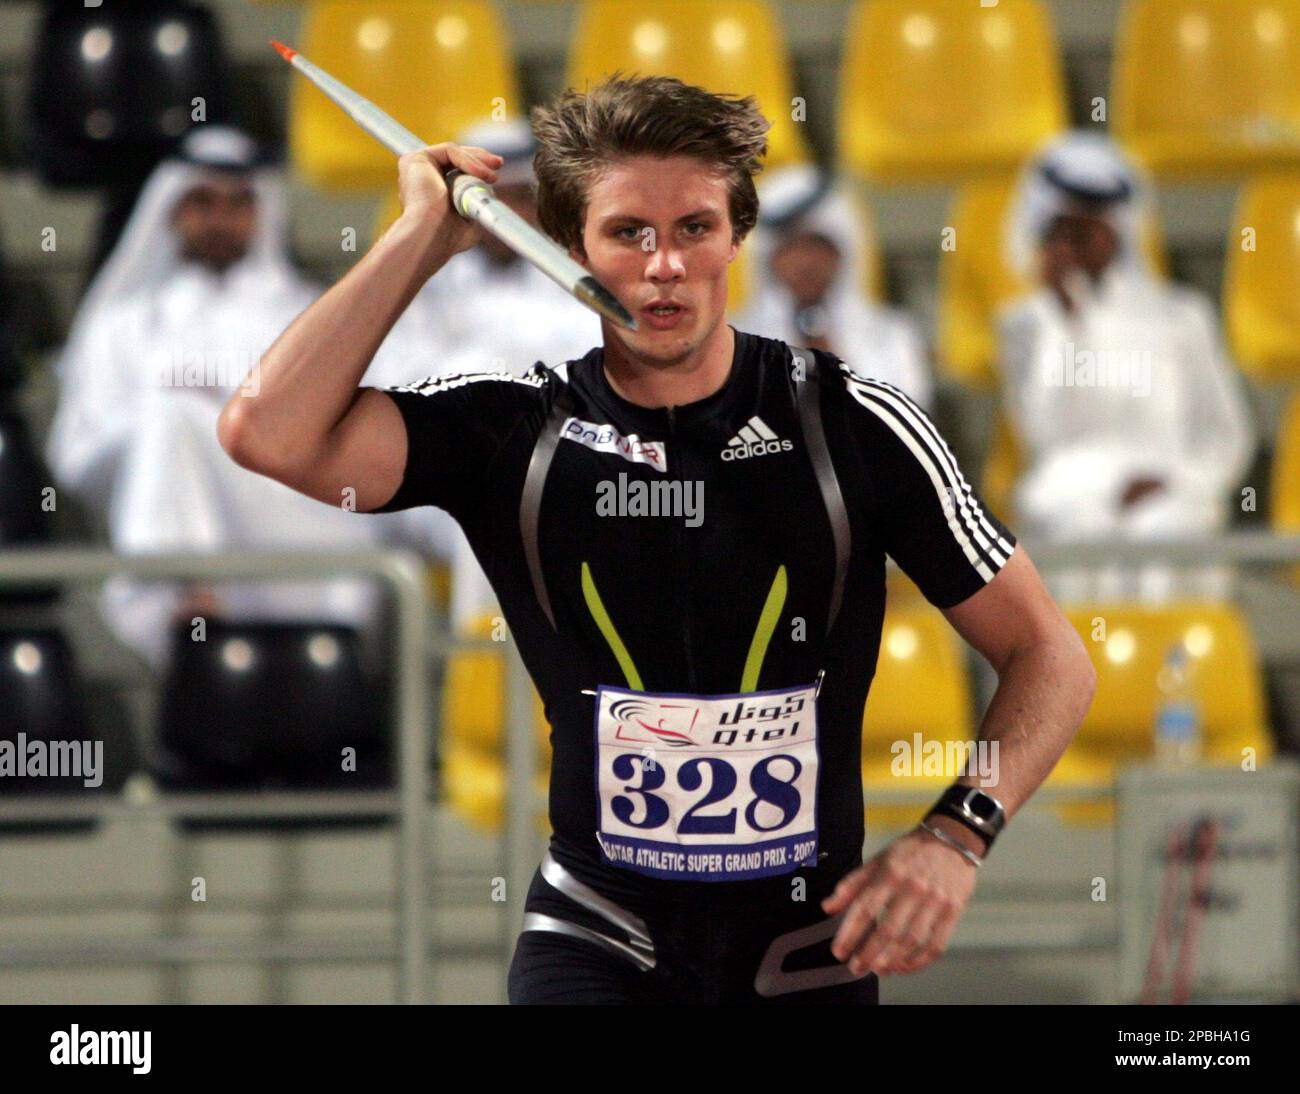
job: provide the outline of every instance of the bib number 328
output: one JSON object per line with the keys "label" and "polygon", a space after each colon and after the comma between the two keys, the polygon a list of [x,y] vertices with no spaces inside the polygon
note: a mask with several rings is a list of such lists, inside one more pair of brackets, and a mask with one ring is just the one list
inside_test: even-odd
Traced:
{"label": "bib number 328", "polygon": [[786,873],[817,856],[816,802],[818,762],[815,690],[810,686],[788,690],[725,696],[666,695],[604,687],[598,691],[595,729],[600,842],[606,858],[615,865],[659,878],[724,882]]}

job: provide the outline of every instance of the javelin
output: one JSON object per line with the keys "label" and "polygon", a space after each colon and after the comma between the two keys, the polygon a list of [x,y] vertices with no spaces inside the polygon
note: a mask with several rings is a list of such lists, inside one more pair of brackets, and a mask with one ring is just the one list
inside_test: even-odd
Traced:
{"label": "javelin", "polygon": [[[554,242],[502,202],[487,183],[454,167],[444,173],[454,210],[463,217],[475,221],[540,270],[581,303],[626,329],[637,330],[637,322],[614,295]],[[288,46],[273,40],[272,45],[295,68],[301,72],[366,131],[399,156],[424,149],[427,144],[394,120],[391,116]]]}

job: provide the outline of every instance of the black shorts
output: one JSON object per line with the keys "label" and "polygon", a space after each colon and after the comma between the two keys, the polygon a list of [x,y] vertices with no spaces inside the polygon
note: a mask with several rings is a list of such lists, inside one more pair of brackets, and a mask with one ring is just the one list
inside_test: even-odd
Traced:
{"label": "black shorts", "polygon": [[716,899],[706,884],[692,884],[648,900],[638,887],[580,880],[548,853],[532,881],[526,903],[524,924],[509,971],[508,993],[510,1004],[878,1004],[878,979],[873,973],[855,978],[828,948],[841,917],[827,918],[819,905],[839,876],[808,887],[797,900],[787,878],[756,889],[750,900]]}

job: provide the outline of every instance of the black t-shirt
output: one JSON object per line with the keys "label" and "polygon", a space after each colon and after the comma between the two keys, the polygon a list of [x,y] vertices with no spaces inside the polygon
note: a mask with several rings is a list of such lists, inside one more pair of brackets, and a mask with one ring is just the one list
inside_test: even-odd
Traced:
{"label": "black t-shirt", "polygon": [[[434,504],[458,519],[492,585],[542,699],[552,730],[551,820],[556,851],[600,869],[635,875],[638,884],[682,885],[615,865],[597,832],[602,825],[594,691],[601,686],[679,696],[715,696],[786,691],[821,681],[817,697],[816,858],[852,862],[859,857],[864,835],[860,759],[862,714],[877,660],[885,602],[885,555],[892,556],[934,606],[958,605],[990,581],[1016,546],[1015,536],[978,500],[930,418],[897,387],[861,375],[830,353],[818,352],[823,432],[849,519],[851,549],[840,609],[827,635],[836,563],[831,520],[801,427],[788,345],[737,330],[731,375],[717,392],[689,406],[649,409],[631,404],[611,390],[599,349],[550,370],[539,364],[527,375],[477,374],[426,380],[391,391],[408,429],[408,461],[402,485],[381,512]],[[540,503],[536,543],[555,626],[540,603],[526,557],[520,514],[528,469],[557,397],[567,401]],[[692,773],[708,819],[724,810],[727,773],[717,765]],[[613,782],[653,788],[624,763]],[[649,795],[628,789],[638,820],[652,809]],[[704,873],[698,878],[734,888],[746,882]],[[745,787],[732,800],[743,817]]]}

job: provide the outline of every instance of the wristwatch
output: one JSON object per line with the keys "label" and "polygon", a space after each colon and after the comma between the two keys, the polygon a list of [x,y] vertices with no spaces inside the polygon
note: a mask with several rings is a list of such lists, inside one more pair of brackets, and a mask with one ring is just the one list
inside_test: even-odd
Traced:
{"label": "wristwatch", "polygon": [[927,815],[938,814],[952,818],[965,826],[984,840],[986,852],[1004,827],[1006,819],[1004,808],[996,799],[977,788],[958,784],[947,789]]}

